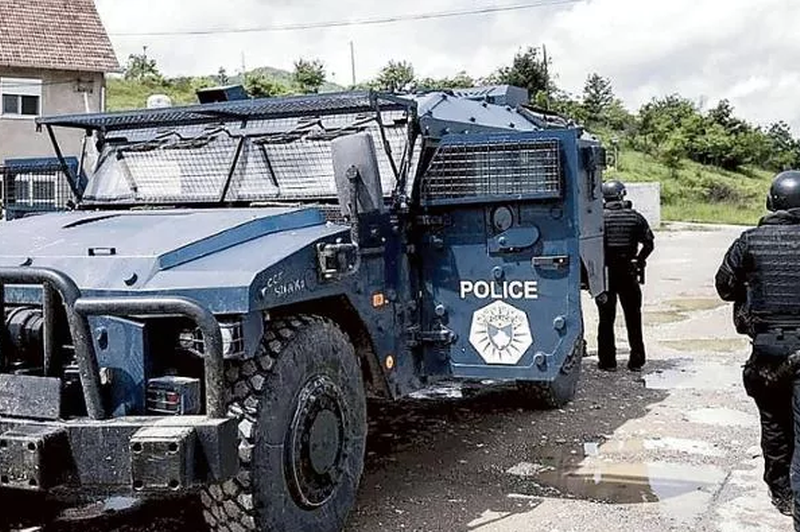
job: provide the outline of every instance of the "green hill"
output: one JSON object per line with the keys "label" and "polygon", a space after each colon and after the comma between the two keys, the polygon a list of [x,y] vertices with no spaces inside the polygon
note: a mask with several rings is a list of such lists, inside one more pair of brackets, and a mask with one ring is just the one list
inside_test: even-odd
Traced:
{"label": "green hill", "polygon": [[191,83],[176,83],[172,82],[165,84],[125,80],[121,78],[109,77],[107,81],[107,90],[106,107],[108,111],[114,111],[144,108],[148,97],[154,94],[167,94],[172,100],[174,105],[183,105],[197,103],[195,90],[202,86],[197,81],[195,86]]}
{"label": "green hill", "polygon": [[662,194],[662,219],[669,221],[685,221],[753,225],[765,212],[765,199],[773,174],[766,170],[746,168],[739,172],[726,171],[715,167],[703,165],[684,159],[677,170],[669,168],[651,156],[643,153],[628,149],[621,152],[618,168],[607,171],[605,177],[619,179],[626,182],[660,182]]}
{"label": "green hill", "polygon": [[[167,94],[172,100],[174,105],[183,105],[197,103],[196,90],[200,88],[219,85],[219,81],[213,76],[166,78],[150,81],[126,80],[121,77],[108,77],[107,82],[107,110],[112,111],[145,108],[148,96],[155,94]],[[264,78],[285,87],[288,92],[296,92],[291,72],[271,67],[259,67],[247,72],[246,76],[256,76]],[[341,86],[326,81],[321,87],[320,92],[331,92],[343,90]],[[237,84],[242,83],[242,75],[236,75],[229,78],[227,84]]]}
{"label": "green hill", "polygon": [[[269,79],[279,82],[291,87],[294,83],[292,73],[284,70],[267,66],[265,67],[258,67],[248,72],[248,75],[262,75]],[[320,87],[320,92],[335,92],[343,90],[345,88],[341,86],[327,81]],[[239,75],[231,77],[231,83],[241,83],[241,76]]]}

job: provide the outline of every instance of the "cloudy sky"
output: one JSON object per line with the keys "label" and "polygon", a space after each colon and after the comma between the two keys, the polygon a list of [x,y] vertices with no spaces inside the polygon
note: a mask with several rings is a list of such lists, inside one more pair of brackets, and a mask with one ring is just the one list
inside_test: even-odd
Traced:
{"label": "cloudy sky", "polygon": [[[464,69],[475,76],[485,75],[509,61],[520,47],[546,45],[560,86],[573,93],[579,92],[588,73],[595,72],[612,79],[617,94],[633,109],[655,96],[678,92],[710,107],[723,97],[731,100],[741,116],[764,125],[781,119],[791,124],[797,137],[800,131],[800,0],[409,0],[391,3],[369,0],[111,0],[95,0],[121,61],[146,46],[166,75],[195,75],[215,73],[221,65],[231,72],[238,72],[244,60],[246,67],[273,66],[290,70],[297,57],[322,58],[333,82],[350,83],[350,40],[355,44],[357,80],[369,79],[390,59],[411,61],[420,76],[445,76]],[[379,18],[522,4],[538,4],[525,10],[375,25],[360,25],[321,29],[274,31],[276,26]],[[155,35],[151,33],[273,27],[272,31],[191,35]]]}

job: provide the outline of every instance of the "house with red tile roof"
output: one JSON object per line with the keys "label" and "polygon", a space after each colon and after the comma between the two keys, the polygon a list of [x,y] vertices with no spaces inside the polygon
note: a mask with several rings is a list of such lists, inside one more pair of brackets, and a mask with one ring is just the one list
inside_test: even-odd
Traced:
{"label": "house with red tile roof", "polygon": [[[93,0],[1,0],[0,5],[0,164],[7,158],[52,156],[52,147],[46,135],[36,132],[34,120],[37,116],[66,113],[99,112],[105,109],[105,74],[120,71],[119,63]],[[58,137],[65,154],[79,154],[82,138],[80,134],[64,132]]]}

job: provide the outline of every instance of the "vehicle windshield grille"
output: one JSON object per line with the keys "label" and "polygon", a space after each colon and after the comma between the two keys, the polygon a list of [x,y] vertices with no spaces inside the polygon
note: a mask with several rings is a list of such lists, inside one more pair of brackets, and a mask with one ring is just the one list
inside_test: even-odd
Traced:
{"label": "vehicle windshield grille", "polygon": [[330,141],[340,136],[360,132],[370,132],[374,137],[384,193],[388,195],[394,188],[396,178],[392,162],[398,167],[405,152],[408,138],[407,121],[403,111],[382,112],[385,134],[391,150],[391,159],[384,149],[379,127],[374,114],[361,114],[249,121],[244,129],[240,123],[185,126],[167,130],[143,129],[118,132],[107,140],[84,195],[84,200],[91,202],[152,203],[293,200],[335,199],[336,193]]}
{"label": "vehicle windshield grille", "polygon": [[447,142],[439,146],[424,175],[421,188],[422,198],[429,201],[500,197],[505,198],[537,198],[544,199],[561,197],[563,187],[560,144],[558,140],[535,140],[513,141],[504,136],[494,141]]}

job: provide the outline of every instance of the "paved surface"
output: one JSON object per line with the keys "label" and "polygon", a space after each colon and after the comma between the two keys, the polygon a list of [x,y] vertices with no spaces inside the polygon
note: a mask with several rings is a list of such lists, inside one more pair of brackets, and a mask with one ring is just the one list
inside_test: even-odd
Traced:
{"label": "paved surface", "polygon": [[[500,390],[458,400],[458,390],[439,390],[445,396],[392,404],[371,404],[371,423],[366,470],[358,502],[346,530],[350,532],[403,531],[549,532],[624,531],[774,532],[791,530],[791,520],[772,509],[762,482],[756,411],[741,387],[740,370],[749,345],[732,330],[729,307],[717,301],[711,280],[723,253],[740,229],[687,227],[659,232],[648,272],[645,317],[649,362],[643,375],[620,371],[609,375],[595,370],[596,357],[584,359],[582,384],[576,400],[562,411],[528,412],[512,394]],[[94,530],[181,532],[198,531],[197,513],[192,506],[175,504],[149,509],[121,522],[106,522]],[[587,339],[593,353],[596,311],[592,301],[585,300]],[[624,328],[620,326],[621,361],[625,363]],[[90,530],[84,524],[74,530]]]}

